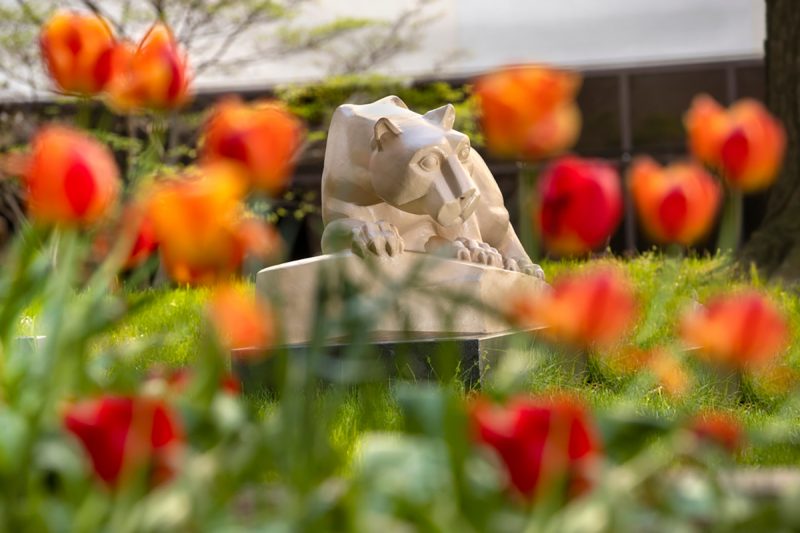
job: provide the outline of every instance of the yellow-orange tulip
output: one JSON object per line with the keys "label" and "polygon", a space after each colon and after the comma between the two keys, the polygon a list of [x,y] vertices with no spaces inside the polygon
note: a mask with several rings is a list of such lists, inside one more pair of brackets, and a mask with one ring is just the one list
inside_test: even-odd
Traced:
{"label": "yellow-orange tulip", "polygon": [[34,220],[48,224],[90,224],[106,216],[116,203],[119,194],[120,184],[117,166],[109,149],[84,133],[62,126],[47,126],[38,133],[32,143],[32,150],[24,176],[27,192],[29,214]]}
{"label": "yellow-orange tulip", "polygon": [[482,128],[489,150],[502,157],[530,160],[536,160],[554,155],[570,148],[576,141],[579,135],[581,122],[580,113],[574,99],[581,82],[580,76],[576,73],[537,66],[507,68],[481,77],[475,84],[475,93],[478,98]]}
{"label": "yellow-orange tulip", "polygon": [[219,163],[198,168],[194,174],[183,179],[159,183],[151,193],[149,204],[149,212],[165,266],[173,279],[181,283],[211,283],[237,274],[245,255],[254,240],[252,222],[243,218],[241,202],[245,187],[243,180],[235,167]]}
{"label": "yellow-orange tulip", "polygon": [[685,342],[690,346],[698,348],[698,355],[712,363],[740,369],[766,364],[778,357],[788,347],[789,335],[788,323],[783,313],[767,298],[758,292],[751,290],[739,293],[717,297],[709,302],[705,307],[700,306],[686,313],[681,322],[681,334]]}
{"label": "yellow-orange tulip", "polygon": [[706,94],[695,98],[685,118],[685,124],[688,132],[690,150],[701,161],[720,170],[731,186],[744,192],[758,191],[772,184],[781,166],[786,146],[786,134],[780,122],[769,113],[761,103],[751,99],[740,100],[726,110]]}
{"label": "yellow-orange tulip", "polygon": [[607,346],[618,342],[633,326],[637,306],[633,289],[622,273],[615,269],[607,268],[598,268],[587,272],[565,276],[555,281],[550,290],[531,295],[520,295],[511,304],[510,319],[519,326],[531,328],[541,327],[543,335],[554,341],[581,347],[593,345]]}
{"label": "yellow-orange tulip", "polygon": [[179,108],[189,100],[190,96],[188,62],[169,28],[161,23],[157,23],[148,32],[132,54],[130,45],[124,45],[117,50],[119,57],[114,58],[120,72],[116,72],[109,88],[111,103],[115,108],[124,111],[134,111],[144,108],[163,110]]}
{"label": "yellow-orange tulip", "polygon": [[246,294],[236,287],[225,286],[216,290],[210,301],[208,310],[212,322],[220,339],[230,349],[258,348],[258,351],[247,350],[241,353],[264,353],[263,349],[270,347],[274,343],[275,337],[274,319],[271,308],[253,294]]}
{"label": "yellow-orange tulip", "polygon": [[112,33],[107,23],[100,17],[64,11],[58,11],[43,25],[40,36],[40,48],[48,72],[59,88],[65,92],[92,95],[102,91],[111,79],[113,54],[115,43]]}
{"label": "yellow-orange tulip", "polygon": [[720,203],[721,192],[718,183],[700,166],[689,163],[678,163],[663,167],[648,157],[635,160],[629,171],[629,186],[639,218],[648,234],[657,241],[664,243],[675,243],[690,245],[707,234],[712,225]]}
{"label": "yellow-orange tulip", "polygon": [[202,158],[206,161],[224,160],[240,164],[249,178],[252,187],[273,194],[277,193],[285,188],[292,174],[294,158],[303,139],[303,128],[299,120],[277,103],[265,102],[246,104],[237,99],[229,99],[217,105],[210,115],[203,132]]}

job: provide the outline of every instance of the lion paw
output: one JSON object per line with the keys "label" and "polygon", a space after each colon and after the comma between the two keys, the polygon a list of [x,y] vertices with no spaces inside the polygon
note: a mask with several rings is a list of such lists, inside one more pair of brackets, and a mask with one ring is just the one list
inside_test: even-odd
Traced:
{"label": "lion paw", "polygon": [[527,259],[518,259],[507,257],[503,257],[503,267],[507,270],[519,272],[536,277],[540,279],[544,279],[544,270],[538,265],[533,263]]}
{"label": "lion paw", "polygon": [[457,259],[496,267],[503,268],[503,261],[502,256],[496,249],[485,243],[476,240],[465,238],[457,238],[453,243],[454,248]]}
{"label": "lion paw", "polygon": [[384,221],[376,222],[365,222],[360,226],[353,229],[352,242],[352,251],[361,257],[372,255],[380,257],[391,257],[399,255],[404,251],[404,242],[397,229],[394,225]]}

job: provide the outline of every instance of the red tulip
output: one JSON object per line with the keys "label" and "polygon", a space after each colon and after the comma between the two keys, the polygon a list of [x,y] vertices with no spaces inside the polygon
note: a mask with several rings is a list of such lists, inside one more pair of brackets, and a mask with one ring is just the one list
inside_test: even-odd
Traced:
{"label": "red tulip", "polygon": [[733,454],[743,446],[745,438],[745,432],[739,420],[732,414],[719,411],[708,411],[699,414],[690,422],[689,429],[699,440],[719,446]]}
{"label": "red tulip", "polygon": [[60,89],[66,92],[88,95],[93,95],[103,90],[111,78],[113,49],[115,45],[114,37],[107,23],[99,17],[64,11],[58,11],[43,25],[40,36],[40,47],[48,72]]}
{"label": "red tulip", "polygon": [[519,493],[530,499],[540,498],[565,482],[569,496],[579,495],[592,487],[592,471],[600,455],[601,449],[599,435],[583,405],[575,399],[567,397],[549,398],[514,398],[504,406],[495,406],[480,401],[473,410],[477,441],[495,450],[500,457],[508,473],[511,484]]}
{"label": "red tulip", "polygon": [[204,128],[202,151],[202,157],[207,162],[222,160],[242,165],[252,187],[274,194],[283,190],[292,174],[294,158],[303,139],[303,129],[300,121],[280,105],[268,102],[263,102],[247,105],[236,99],[229,99],[217,105],[212,112]]}
{"label": "red tulip", "polygon": [[112,105],[122,111],[133,111],[145,108],[160,110],[176,109],[182,106],[190,99],[188,62],[185,55],[180,48],[170,29],[162,23],[157,23],[148,32],[132,54],[128,46],[118,49],[120,56],[116,60],[118,64],[126,63],[115,76],[109,88]]}
{"label": "red tulip", "polygon": [[629,171],[629,185],[636,209],[647,233],[659,242],[690,245],[707,234],[713,223],[720,201],[720,188],[716,181],[702,167],[689,163],[678,163],[662,167],[648,157],[635,160]]}
{"label": "red tulip", "polygon": [[81,132],[60,126],[49,126],[42,129],[32,141],[32,151],[24,177],[27,188],[29,214],[34,220],[49,224],[90,224],[106,216],[116,204],[120,188],[120,182],[116,165],[110,150],[99,142]]}
{"label": "red tulip", "polygon": [[[145,383],[148,384],[160,381],[166,384],[168,388],[168,392],[178,396],[183,395],[191,383],[197,376],[193,368],[185,367],[174,370],[166,370],[162,368],[157,368],[150,372]],[[241,385],[238,380],[234,375],[225,372],[220,379],[219,386],[221,391],[229,394],[238,396],[241,392]]]}
{"label": "red tulip", "polygon": [[551,288],[529,295],[520,295],[511,302],[510,320],[524,328],[543,328],[542,334],[554,341],[581,347],[593,345],[607,346],[618,342],[633,326],[636,313],[635,294],[623,274],[614,269],[601,268],[587,272],[565,276],[554,281]]}
{"label": "red tulip", "polygon": [[706,164],[718,168],[731,186],[744,192],[758,191],[771,185],[777,175],[783,159],[786,145],[786,134],[780,122],[767,111],[761,103],[751,99],[744,99],[737,102],[726,111],[708,95],[701,95],[695,98],[684,120],[689,136],[689,146],[694,155]]}
{"label": "red tulip", "polygon": [[80,440],[91,461],[96,475],[109,486],[115,486],[129,475],[146,468],[154,468],[155,482],[166,481],[173,473],[175,455],[183,441],[182,432],[178,418],[168,406],[159,400],[141,397],[105,396],[100,398],[89,400],[70,406],[64,417],[64,426]]}
{"label": "red tulip", "polygon": [[545,169],[539,183],[539,205],[536,215],[544,244],[550,251],[563,255],[586,253],[605,244],[621,220],[622,212],[622,198],[619,175],[609,164],[595,160],[586,160],[570,156],[558,160]]}
{"label": "red tulip", "polygon": [[267,305],[253,294],[246,294],[234,287],[227,286],[217,289],[209,302],[209,314],[212,322],[220,338],[229,349],[257,348],[262,349],[270,347],[275,339],[275,330],[273,313]]}
{"label": "red tulip", "polygon": [[740,369],[763,365],[772,361],[786,350],[789,339],[789,329],[786,317],[773,303],[760,293],[753,291],[748,291],[735,294],[721,296],[711,300],[705,307],[699,306],[684,315],[681,325],[681,334],[687,345],[698,348],[698,355],[710,362]]}
{"label": "red tulip", "polygon": [[502,157],[531,160],[536,160],[557,154],[571,147],[576,141],[580,131],[580,113],[573,100],[581,82],[579,74],[543,67],[529,66],[508,68],[485,75],[476,82],[474,91],[478,99],[482,128],[489,150]]}

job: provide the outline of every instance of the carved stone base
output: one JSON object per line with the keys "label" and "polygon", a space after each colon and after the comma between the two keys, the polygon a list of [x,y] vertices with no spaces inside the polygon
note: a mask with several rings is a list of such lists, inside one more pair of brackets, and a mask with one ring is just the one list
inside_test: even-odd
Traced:
{"label": "carved stone base", "polygon": [[[407,252],[396,257],[365,260],[350,253],[325,255],[266,268],[258,273],[256,286],[259,293],[274,303],[281,327],[281,344],[294,345],[311,342],[315,321],[322,310],[318,307],[321,283],[325,284],[328,303],[326,308],[327,316],[343,316],[343,293],[346,287],[356,287],[361,302],[372,314],[372,339],[377,341],[470,335],[476,337],[509,331],[509,325],[502,315],[511,298],[525,291],[534,294],[546,287],[546,282],[532,276],[483,265],[422,254]],[[325,331],[324,340],[333,341],[347,333],[341,328]]]}
{"label": "carved stone base", "polygon": [[[348,358],[352,345],[333,343],[323,346],[313,361],[307,361],[313,368],[312,373],[323,381],[347,383],[393,378],[419,380],[460,378],[467,388],[477,388],[512,344],[517,347],[533,343],[534,339],[530,332],[507,332],[491,334],[417,338],[410,340],[380,340],[364,346],[375,358]],[[277,381],[281,368],[289,360],[297,361],[314,357],[312,349],[306,344],[280,347],[265,359],[250,357],[259,350],[251,349],[236,350],[232,355],[233,371],[241,381],[246,391],[276,390],[280,385]]]}

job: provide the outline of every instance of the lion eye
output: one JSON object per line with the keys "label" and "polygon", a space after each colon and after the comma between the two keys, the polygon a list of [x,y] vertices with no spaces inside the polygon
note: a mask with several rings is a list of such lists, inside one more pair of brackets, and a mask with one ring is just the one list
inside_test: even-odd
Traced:
{"label": "lion eye", "polygon": [[458,158],[462,161],[464,161],[468,160],[470,153],[470,147],[468,146],[464,146],[459,150],[458,154]]}
{"label": "lion eye", "polygon": [[436,155],[430,154],[421,159],[419,163],[420,167],[427,171],[435,170],[439,165],[439,159]]}

